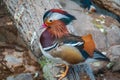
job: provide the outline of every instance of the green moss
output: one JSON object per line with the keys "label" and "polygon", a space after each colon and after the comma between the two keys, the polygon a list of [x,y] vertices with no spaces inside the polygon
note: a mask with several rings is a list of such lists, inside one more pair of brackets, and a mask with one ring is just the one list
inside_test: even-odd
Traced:
{"label": "green moss", "polygon": [[43,56],[39,59],[39,65],[40,63],[41,67],[45,67],[44,66],[47,62],[46,58]]}
{"label": "green moss", "polygon": [[52,74],[51,73],[52,64],[53,64],[49,59],[44,56],[42,56],[39,60],[39,64],[40,64],[43,70],[43,75],[45,79],[46,80],[55,80]]}

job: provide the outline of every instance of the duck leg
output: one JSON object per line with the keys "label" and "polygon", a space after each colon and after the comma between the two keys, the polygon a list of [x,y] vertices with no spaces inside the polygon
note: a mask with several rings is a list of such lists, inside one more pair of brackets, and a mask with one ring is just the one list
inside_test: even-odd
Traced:
{"label": "duck leg", "polygon": [[65,64],[58,64],[55,66],[60,67],[65,67],[65,71],[62,71],[60,72],[61,74],[55,76],[56,78],[57,76],[58,80],[62,80],[67,74],[69,69],[69,66]]}

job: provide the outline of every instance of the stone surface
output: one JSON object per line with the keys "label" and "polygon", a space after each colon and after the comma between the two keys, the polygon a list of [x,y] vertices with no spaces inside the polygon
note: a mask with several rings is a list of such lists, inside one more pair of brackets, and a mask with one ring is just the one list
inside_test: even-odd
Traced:
{"label": "stone surface", "polygon": [[99,6],[108,10],[120,16],[120,0],[93,0],[93,2]]}
{"label": "stone surface", "polygon": [[120,54],[120,45],[113,45],[115,46],[111,46],[108,50],[110,60],[114,62],[117,62],[118,58],[119,60]]}
{"label": "stone surface", "polygon": [[110,51],[112,55],[116,56],[120,56],[120,45],[114,45],[116,46],[112,46],[109,50]]}
{"label": "stone surface", "polygon": [[5,80],[33,80],[32,75],[29,73],[23,73],[15,76],[11,76],[7,77],[7,79]]}
{"label": "stone surface", "polygon": [[[14,49],[6,49],[0,53],[0,71],[1,71],[0,75],[0,79],[4,79],[7,78],[7,80],[40,80],[42,79],[42,75],[41,73],[42,71],[39,63],[35,62],[37,61],[33,59],[35,58],[31,58],[30,53],[29,55],[30,51],[25,51],[21,52],[17,51]],[[28,77],[30,78],[27,78]]]}
{"label": "stone surface", "polygon": [[108,49],[108,51],[110,60],[115,64],[112,66],[112,71],[119,71],[120,69],[120,45],[115,45],[113,46]]}
{"label": "stone surface", "polygon": [[[16,48],[16,49],[20,50],[20,47],[22,51],[24,49],[26,49],[26,45],[20,36],[20,35],[17,31],[17,30],[13,25],[12,23],[11,26],[7,25],[4,26],[4,25],[2,27],[2,25],[2,24],[0,25],[1,26],[0,28],[0,47],[2,47],[6,48],[4,47],[8,48],[12,47],[10,48]],[[19,46],[19,49],[18,48],[17,46]]]}
{"label": "stone surface", "polygon": [[117,45],[120,44],[120,28],[114,24],[112,25],[108,28],[106,29],[107,33],[107,42],[108,42],[110,46],[109,47],[113,45]]}
{"label": "stone surface", "polygon": [[35,57],[31,52],[31,51],[28,50],[25,43],[22,38],[20,34],[14,25],[14,24],[10,17],[11,17],[7,12],[5,7],[1,6],[2,3],[0,3],[0,80],[43,80],[42,74],[42,70],[40,65],[37,61]]}
{"label": "stone surface", "polygon": [[[6,55],[5,56],[4,60],[6,61],[6,66],[7,64],[8,68],[14,68],[18,66],[21,66],[23,61],[23,60],[20,56],[16,55],[16,56],[12,54],[13,55],[8,55],[10,54]],[[4,53],[3,52],[3,54],[4,54]],[[18,54],[19,54],[19,53],[18,52]],[[18,57],[19,57],[19,58],[18,59]]]}
{"label": "stone surface", "polygon": [[107,68],[106,65],[110,62],[100,61],[95,61],[90,63],[88,64],[90,64],[92,69],[95,74],[99,72],[101,69],[101,71],[106,68]]}
{"label": "stone surface", "polygon": [[115,59],[117,60],[112,68],[112,71],[120,71],[120,55],[119,58]]}

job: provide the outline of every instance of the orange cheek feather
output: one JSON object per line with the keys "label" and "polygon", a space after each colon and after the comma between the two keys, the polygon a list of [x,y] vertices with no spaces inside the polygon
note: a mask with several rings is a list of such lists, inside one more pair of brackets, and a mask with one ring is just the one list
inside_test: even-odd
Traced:
{"label": "orange cheek feather", "polygon": [[52,23],[46,24],[51,27],[47,29],[49,30],[48,31],[53,35],[58,38],[63,37],[65,35],[69,34],[68,30],[67,30],[66,26],[63,22],[59,20],[57,20],[53,21]]}

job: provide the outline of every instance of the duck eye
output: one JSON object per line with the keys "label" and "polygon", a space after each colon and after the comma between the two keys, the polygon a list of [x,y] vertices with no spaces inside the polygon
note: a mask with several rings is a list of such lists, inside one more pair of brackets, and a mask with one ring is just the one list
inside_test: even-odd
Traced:
{"label": "duck eye", "polygon": [[49,20],[49,22],[52,22],[52,20]]}

